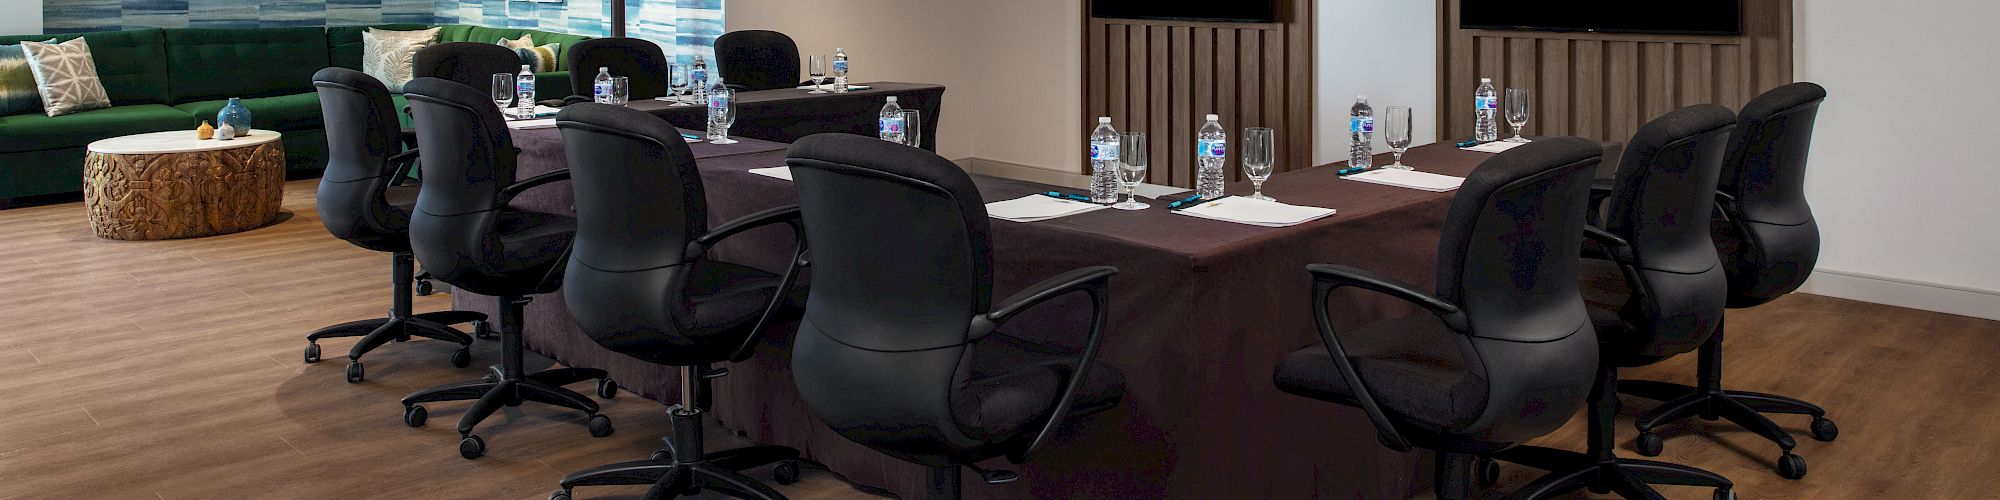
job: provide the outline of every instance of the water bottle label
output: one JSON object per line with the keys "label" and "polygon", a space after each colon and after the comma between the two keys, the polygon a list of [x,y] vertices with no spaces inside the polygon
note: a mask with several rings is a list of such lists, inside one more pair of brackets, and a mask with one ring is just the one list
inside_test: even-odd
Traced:
{"label": "water bottle label", "polygon": [[1119,145],[1115,144],[1090,144],[1090,156],[1093,161],[1118,161],[1120,157]]}
{"label": "water bottle label", "polygon": [[1374,121],[1372,117],[1352,117],[1350,125],[1350,133],[1372,133],[1374,128]]}
{"label": "water bottle label", "polygon": [[535,89],[532,82],[522,81],[517,83],[517,93],[525,95],[533,93]]}
{"label": "water bottle label", "polygon": [[837,60],[833,62],[833,70],[838,73],[843,73],[848,71],[848,61],[842,60]]}
{"label": "water bottle label", "polygon": [[728,98],[719,94],[710,97],[709,102],[709,108],[715,112],[726,112],[728,105]]}
{"label": "water bottle label", "polygon": [[611,93],[611,86],[609,82],[599,82],[594,85],[594,96],[603,97],[608,97]]}
{"label": "water bottle label", "polygon": [[1198,141],[1198,155],[1205,157],[1219,158],[1226,156],[1227,149],[1226,142],[1222,141]]}
{"label": "water bottle label", "polygon": [[706,80],[707,73],[705,69],[695,69],[690,71],[690,79],[698,83],[707,81]]}
{"label": "water bottle label", "polygon": [[1498,102],[1497,98],[1491,97],[1476,97],[1476,108],[1482,110],[1490,110],[1497,109],[1498,105]]}
{"label": "water bottle label", "polygon": [[880,128],[879,133],[883,135],[898,135],[904,133],[904,120],[901,118],[884,118],[880,120]]}

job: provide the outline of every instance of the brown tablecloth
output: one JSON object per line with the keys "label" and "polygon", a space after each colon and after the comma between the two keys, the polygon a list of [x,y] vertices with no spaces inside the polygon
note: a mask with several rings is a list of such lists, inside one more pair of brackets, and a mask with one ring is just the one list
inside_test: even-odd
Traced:
{"label": "brown tablecloth", "polygon": [[[873,88],[866,90],[857,90],[842,94],[809,94],[809,90],[783,89],[738,92],[738,118],[731,128],[731,135],[787,143],[818,133],[845,133],[875,137],[878,133],[878,118],[888,96],[897,96],[900,108],[921,111],[923,148],[934,151],[944,87],[940,85],[892,82],[859,83]],[[705,107],[697,105],[674,106],[670,103],[656,100],[632,101],[628,106],[660,116],[677,127],[703,131],[706,126]]]}
{"label": "brown tablecloth", "polygon": [[[1453,193],[1433,193],[1338,179],[1326,166],[1278,174],[1266,186],[1266,194],[1288,203],[1336,208],[1338,215],[1288,228],[1267,228],[1174,215],[1160,207],[1138,212],[1106,210],[1035,223],[993,222],[996,300],[1056,274],[1087,265],[1114,265],[1122,271],[1112,282],[1110,323],[1099,359],[1123,372],[1129,385],[1119,408],[1072,422],[1027,465],[985,464],[1021,471],[1021,481],[989,486],[968,478],[964,493],[977,498],[1402,498],[1426,485],[1420,455],[1393,453],[1378,445],[1366,417],[1357,410],[1280,393],[1271,382],[1273,366],[1285,354],[1316,342],[1309,306],[1309,262],[1353,264],[1430,289],[1440,224]],[[789,371],[792,324],[770,330],[757,355],[715,382],[714,410],[723,423],[762,442],[795,447],[855,483],[881,487],[907,498],[920,498],[926,471],[845,440],[816,420],[798,396]],[[605,351],[576,330],[556,293],[529,304],[526,337],[529,348],[575,365],[606,368],[625,386],[653,399],[675,399],[675,371]],[[714,223],[796,200],[790,182],[747,172],[783,163],[783,151],[741,152],[696,149]],[[1056,345],[1078,346],[1088,322],[1086,300],[1073,297],[1048,303],[1005,326],[1011,334]],[[713,254],[720,258],[778,271],[791,247],[788,230],[768,228],[734,238]],[[1341,327],[1421,312],[1402,302],[1354,291],[1336,293],[1332,310]],[[1424,171],[1463,176],[1489,155],[1429,145],[1408,152],[1404,161]],[[978,176],[976,181],[988,202],[1052,189],[1047,185]],[[494,301],[459,291],[454,297],[456,307],[490,312]],[[568,200],[542,194],[521,199],[529,207],[566,210]],[[523,176],[552,169],[531,152],[522,163]],[[740,151],[762,150],[765,144],[745,143]]]}

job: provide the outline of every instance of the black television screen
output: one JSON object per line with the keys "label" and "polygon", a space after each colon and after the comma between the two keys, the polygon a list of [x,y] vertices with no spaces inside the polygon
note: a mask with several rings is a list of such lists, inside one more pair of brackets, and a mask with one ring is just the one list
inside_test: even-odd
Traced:
{"label": "black television screen", "polygon": [[1110,18],[1217,21],[1234,22],[1271,22],[1276,20],[1276,0],[1092,0],[1092,17]]}
{"label": "black television screen", "polygon": [[1460,0],[1460,28],[1646,33],[1737,35],[1742,33],[1742,0],[1679,0],[1655,2],[1609,2],[1601,0]]}

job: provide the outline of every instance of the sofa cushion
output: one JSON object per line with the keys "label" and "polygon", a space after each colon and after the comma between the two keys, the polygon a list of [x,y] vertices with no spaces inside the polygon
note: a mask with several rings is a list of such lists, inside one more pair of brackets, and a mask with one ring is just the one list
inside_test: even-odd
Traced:
{"label": "sofa cushion", "polygon": [[57,44],[26,42],[21,44],[36,82],[36,88],[42,100],[45,113],[51,117],[110,107],[111,102],[97,73],[96,65],[85,39],[73,39]]}
{"label": "sofa cushion", "polygon": [[590,37],[514,28],[494,28],[465,25],[446,25],[439,33],[439,42],[452,42],[461,41],[493,44],[501,40],[517,39],[525,34],[530,36],[536,46],[554,43],[559,44],[560,53],[557,58],[557,71],[568,70],[568,52],[573,45]]}
{"label": "sofa cushion", "polygon": [[172,130],[186,130],[191,136],[200,122],[191,114],[163,105],[154,104],[125,105],[53,117],[37,114],[17,115],[0,117],[0,136],[9,139],[0,142],[0,152],[16,152],[83,147],[97,140],[127,135]]}
{"label": "sofa cushion", "polygon": [[170,102],[169,85],[164,30],[154,28],[125,31],[37,35],[0,36],[0,44],[12,44],[24,41],[40,42],[51,38],[66,41],[80,37],[86,39],[97,67],[99,78],[114,106],[137,104],[162,104]]}
{"label": "sofa cushion", "polygon": [[370,28],[395,31],[413,31],[427,29],[432,26],[421,24],[380,24],[382,25],[327,27],[326,32],[330,59],[329,65],[358,71],[362,69],[364,49],[361,34]]}
{"label": "sofa cushion", "polygon": [[[283,132],[323,128],[322,111],[317,91],[297,94],[270,97],[241,99],[241,103],[251,111],[253,128]],[[228,102],[224,99],[179,104],[172,107],[190,114],[198,120],[204,120],[214,123],[218,113]]]}
{"label": "sofa cushion", "polygon": [[264,28],[260,29],[169,29],[164,32],[167,49],[169,87],[175,104],[237,97],[250,98],[287,95],[312,92],[311,76],[320,69],[329,66],[327,36],[322,28]]}

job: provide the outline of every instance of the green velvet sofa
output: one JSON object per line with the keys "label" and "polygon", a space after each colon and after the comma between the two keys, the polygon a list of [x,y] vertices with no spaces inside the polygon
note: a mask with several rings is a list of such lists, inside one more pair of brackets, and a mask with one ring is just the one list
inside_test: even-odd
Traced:
{"label": "green velvet sofa", "polygon": [[[155,29],[51,35],[0,35],[0,46],[26,41],[86,39],[113,107],[54,117],[38,113],[0,117],[0,207],[12,199],[81,191],[85,146],[97,140],[138,133],[194,129],[204,120],[212,121],[229,97],[239,97],[252,112],[255,127],[283,132],[289,171],[307,177],[324,168],[327,148],[318,98],[310,79],[321,68],[336,66],[360,70],[363,56],[361,33],[370,26],[319,28],[197,29]],[[537,44],[560,43],[558,72],[537,74],[537,96],[567,96],[570,90],[567,54],[571,46],[587,37],[530,30],[445,24],[439,32],[439,42],[472,41],[491,43],[529,33]],[[425,30],[428,25],[396,24],[371,27],[392,30]],[[397,109],[403,109],[403,97],[396,95]]]}

